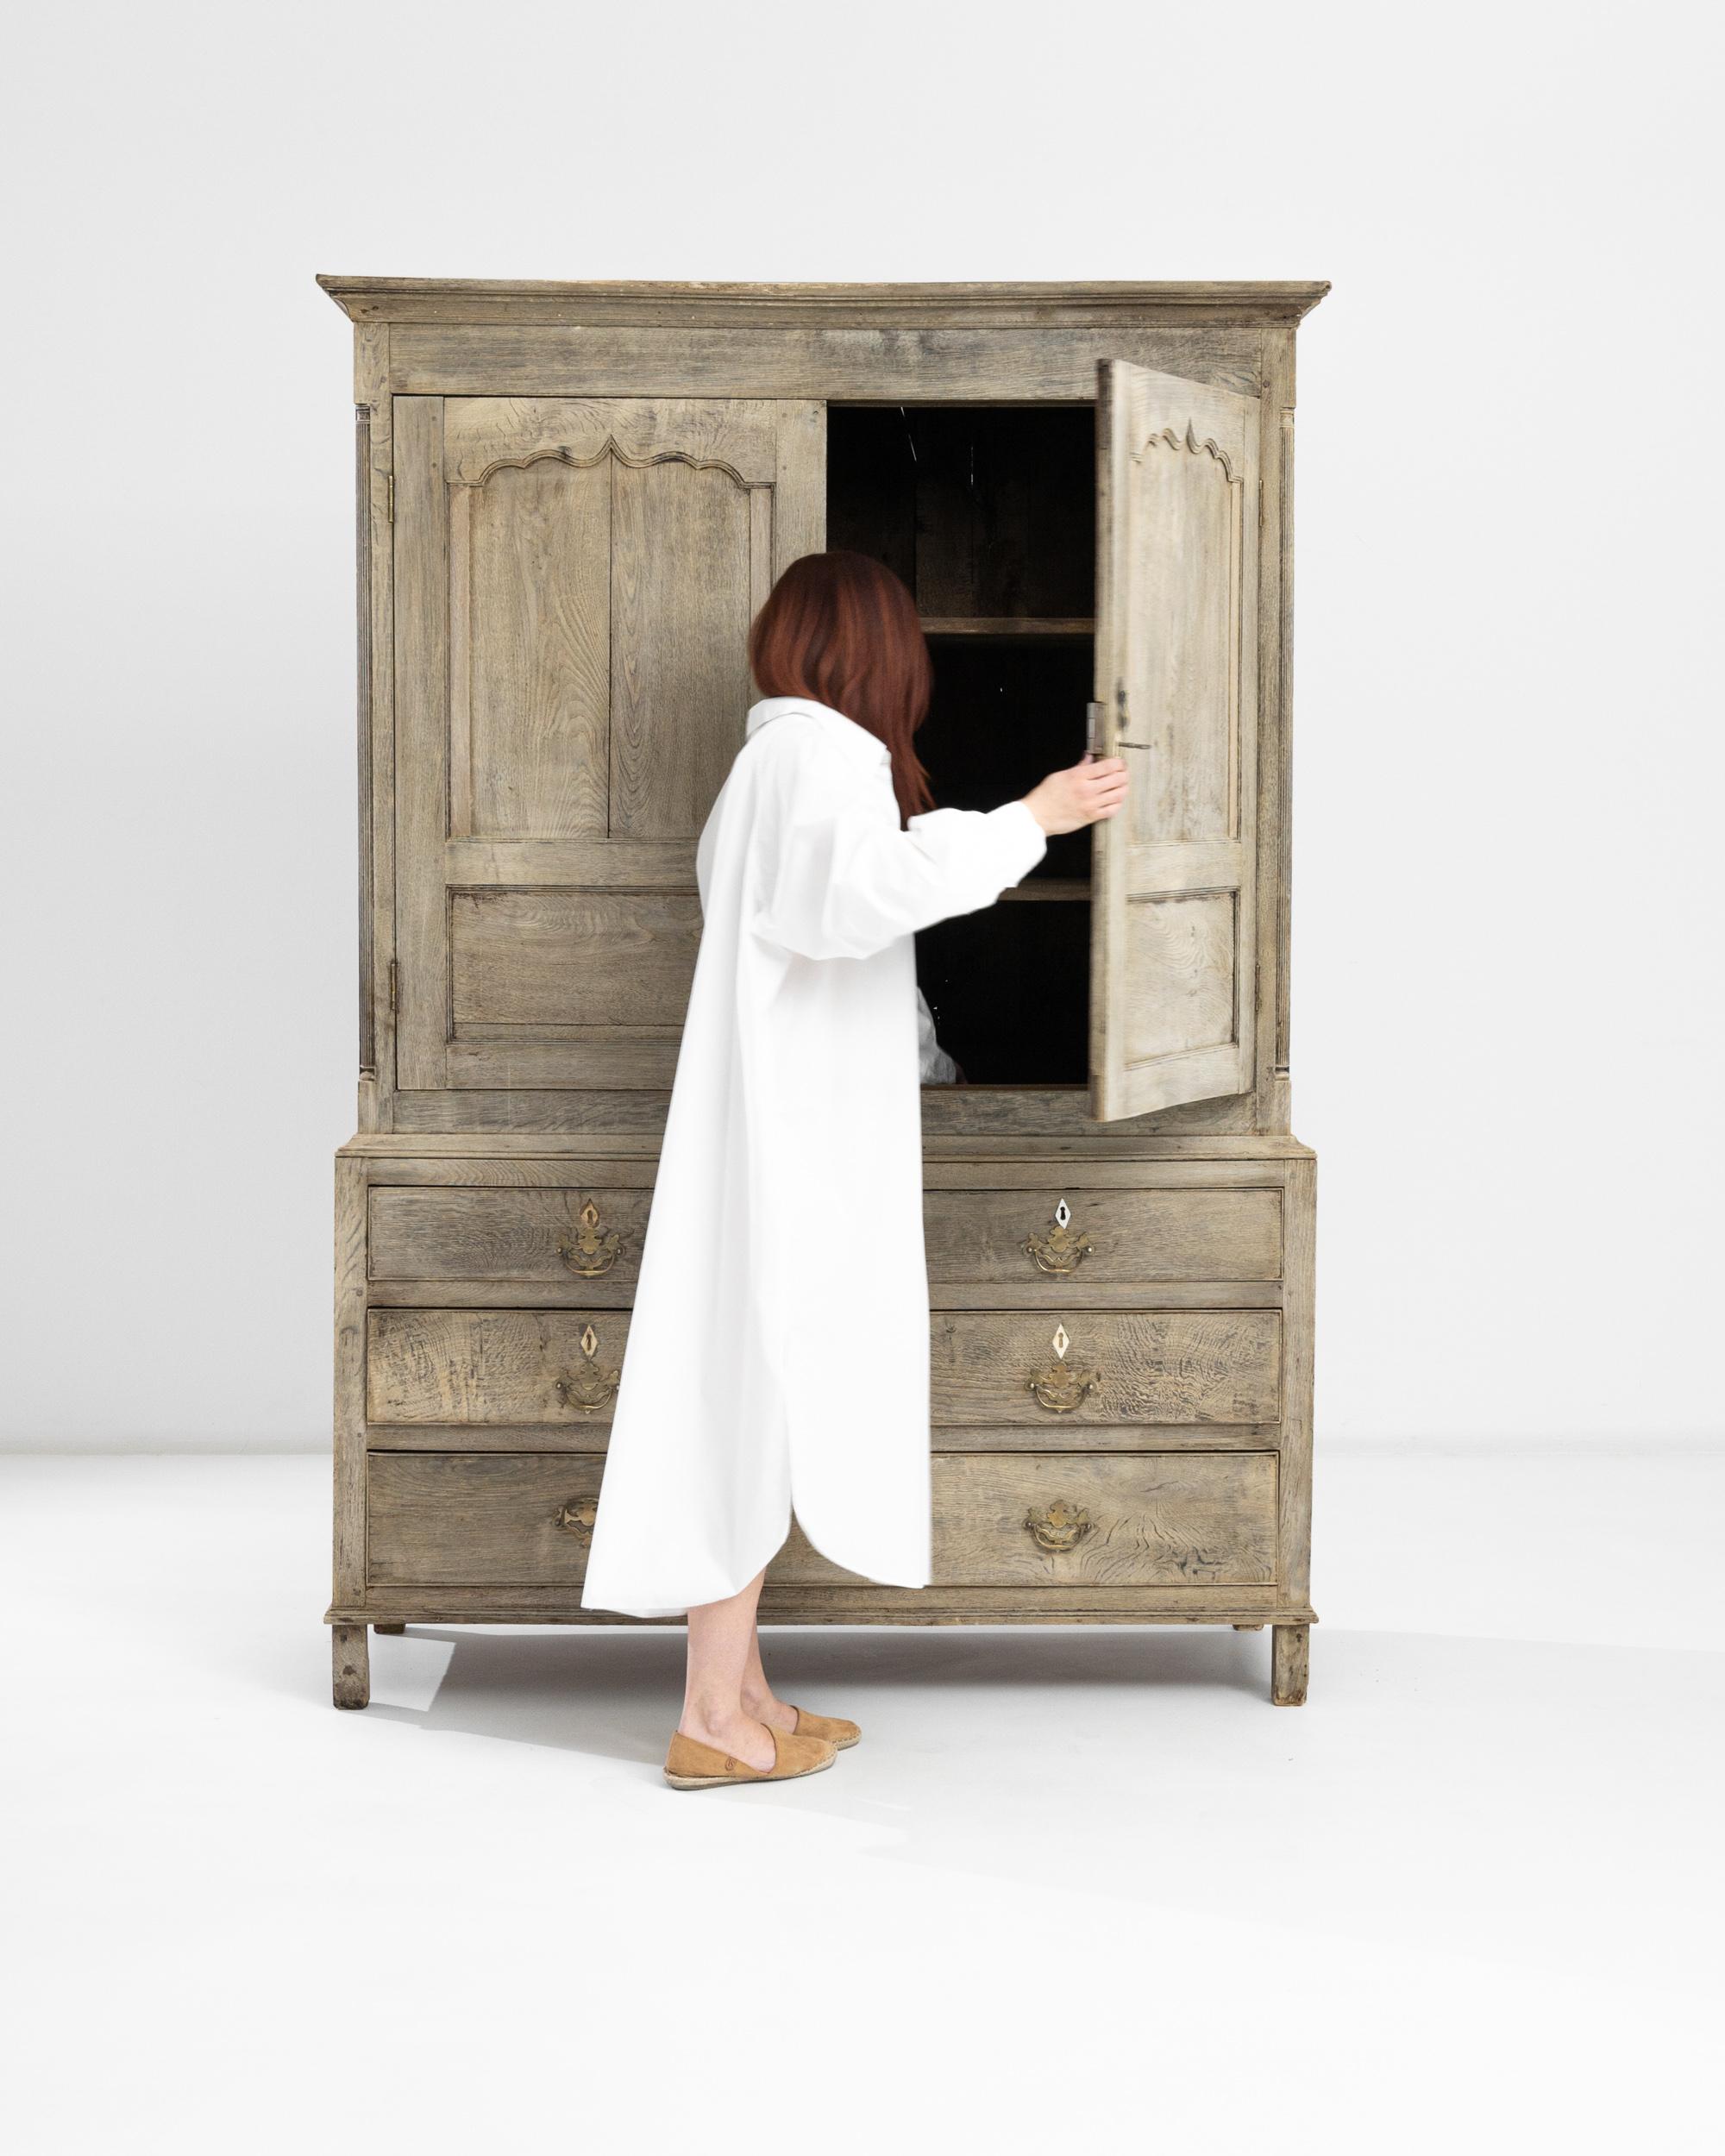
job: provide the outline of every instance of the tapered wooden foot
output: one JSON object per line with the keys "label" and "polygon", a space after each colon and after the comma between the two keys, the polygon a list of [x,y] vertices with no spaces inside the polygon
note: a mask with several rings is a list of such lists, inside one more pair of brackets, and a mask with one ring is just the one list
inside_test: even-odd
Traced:
{"label": "tapered wooden foot", "polygon": [[331,1626],[333,1695],[336,1708],[353,1709],[367,1708],[369,1701],[369,1658],[367,1632],[364,1626],[335,1625]]}
{"label": "tapered wooden foot", "polygon": [[1307,1700],[1309,1657],[1309,1627],[1307,1624],[1272,1626],[1272,1703],[1285,1706],[1303,1705]]}
{"label": "tapered wooden foot", "polygon": [[406,1628],[404,1623],[380,1623],[372,1627],[379,1635],[399,1636],[405,1633]]}

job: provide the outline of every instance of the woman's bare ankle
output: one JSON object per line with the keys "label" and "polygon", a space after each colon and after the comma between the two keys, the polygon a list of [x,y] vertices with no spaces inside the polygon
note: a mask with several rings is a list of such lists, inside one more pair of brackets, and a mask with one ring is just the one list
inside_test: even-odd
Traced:
{"label": "woman's bare ankle", "polygon": [[796,1710],[778,1699],[769,1688],[757,1690],[745,1688],[742,1696],[742,1708],[744,1714],[770,1727],[775,1727],[787,1733],[794,1733],[797,1718]]}
{"label": "woman's bare ankle", "polygon": [[697,1742],[743,1760],[746,1764],[763,1771],[775,1764],[776,1752],[768,1727],[743,1706],[721,1707],[716,1704],[687,1700],[679,1727],[680,1733]]}

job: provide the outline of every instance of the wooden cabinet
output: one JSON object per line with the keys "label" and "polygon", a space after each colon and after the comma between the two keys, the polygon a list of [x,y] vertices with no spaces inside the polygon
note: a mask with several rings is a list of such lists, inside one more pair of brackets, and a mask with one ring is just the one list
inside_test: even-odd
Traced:
{"label": "wooden cabinet", "polygon": [[749,624],[784,567],[823,542],[824,433],[820,405],[802,400],[413,396],[392,400],[397,1088],[403,1092],[668,1086],[700,928],[692,874],[694,843],[740,740],[739,711],[753,700],[745,649]]}
{"label": "wooden cabinet", "polygon": [[919,1595],[855,1581],[794,1536],[770,1572],[762,1613],[773,1621],[1202,1622],[1274,1627],[1273,1697],[1303,1698],[1308,1630],[1314,1160],[1289,1127],[1288,966],[1291,445],[1295,328],[1323,285],[787,286],[571,285],[323,278],[354,326],[359,492],[361,864],[359,1132],[338,1154],[334,1645],[337,1701],[367,1699],[366,1627],[420,1621],[629,1622],[580,1609],[579,1592],[699,924],[694,842],[743,732],[749,622],[787,562],[830,543],[876,554],[913,589],[935,657],[935,696],[919,747],[943,803],[993,806],[1092,743],[1135,765],[1127,814],[1062,841],[1003,904],[919,937],[918,975],[969,1083],[924,1092],[937,1578]]}

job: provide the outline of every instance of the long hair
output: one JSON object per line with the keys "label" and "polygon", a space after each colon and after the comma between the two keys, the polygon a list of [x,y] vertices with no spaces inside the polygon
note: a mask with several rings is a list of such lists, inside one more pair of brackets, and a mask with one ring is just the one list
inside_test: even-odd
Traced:
{"label": "long hair", "polygon": [[890,752],[894,787],[902,818],[932,806],[927,774],[913,751],[913,737],[926,715],[932,682],[932,664],[913,597],[902,581],[882,563],[858,553],[837,550],[802,556],[789,566],[775,584],[750,628],[749,657],[754,679],[765,696],[803,696],[832,708],[879,737]]}

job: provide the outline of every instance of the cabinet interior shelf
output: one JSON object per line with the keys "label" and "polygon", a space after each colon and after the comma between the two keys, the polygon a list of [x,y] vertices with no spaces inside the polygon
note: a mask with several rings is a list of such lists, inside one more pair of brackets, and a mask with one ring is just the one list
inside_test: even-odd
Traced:
{"label": "cabinet interior shelf", "polygon": [[1084,637],[1095,635],[1095,617],[937,617],[925,616],[920,622],[925,636],[969,636],[997,638],[1026,636]]}
{"label": "cabinet interior shelf", "polygon": [[1000,893],[1001,901],[1052,900],[1079,901],[1089,899],[1092,894],[1091,882],[1088,878],[1045,878],[1030,879]]}

